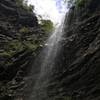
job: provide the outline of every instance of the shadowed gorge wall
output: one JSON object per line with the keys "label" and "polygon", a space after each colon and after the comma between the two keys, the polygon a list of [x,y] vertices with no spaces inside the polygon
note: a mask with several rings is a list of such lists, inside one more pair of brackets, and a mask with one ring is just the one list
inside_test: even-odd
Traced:
{"label": "shadowed gorge wall", "polygon": [[28,80],[27,76],[31,69],[31,64],[33,63],[34,59],[38,54],[41,48],[41,46],[45,39],[45,33],[42,29],[38,22],[36,15],[31,11],[28,11],[21,6],[16,5],[16,0],[1,0],[0,3],[0,100],[14,100],[14,97],[18,97],[19,98],[23,96],[25,91]]}
{"label": "shadowed gorge wall", "polygon": [[[69,11],[66,15],[64,23],[64,32],[60,41],[59,42],[60,46],[60,50],[59,54],[55,57],[55,61],[52,70],[52,72],[49,77],[48,84],[46,84],[46,92],[47,96],[48,97],[43,100],[99,100],[100,98],[100,0],[85,0],[86,1],[84,2],[80,2],[71,7]],[[16,1],[14,0],[1,0],[0,3],[0,100],[28,100],[27,98],[29,97],[32,92],[31,88],[33,88],[40,70],[40,64],[38,60],[36,66],[32,65],[43,47],[45,46],[43,46],[45,42],[44,42],[47,38],[47,34],[46,34],[38,23],[37,17],[36,16],[32,11],[28,11],[22,7],[16,5]],[[31,79],[31,74],[33,79],[32,81]],[[31,73],[30,75],[30,73],[31,68],[32,69]],[[84,0],[80,0],[80,1],[84,1]]]}

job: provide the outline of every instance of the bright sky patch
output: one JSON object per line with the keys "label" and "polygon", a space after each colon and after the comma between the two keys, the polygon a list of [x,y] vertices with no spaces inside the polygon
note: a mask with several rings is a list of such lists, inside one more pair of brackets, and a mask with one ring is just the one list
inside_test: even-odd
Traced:
{"label": "bright sky patch", "polygon": [[36,11],[37,15],[41,15],[43,18],[50,19],[55,23],[59,23],[61,20],[63,15],[65,14],[66,10],[66,6],[63,1],[64,0],[28,0],[29,2],[29,4],[31,4],[35,6],[35,13]]}

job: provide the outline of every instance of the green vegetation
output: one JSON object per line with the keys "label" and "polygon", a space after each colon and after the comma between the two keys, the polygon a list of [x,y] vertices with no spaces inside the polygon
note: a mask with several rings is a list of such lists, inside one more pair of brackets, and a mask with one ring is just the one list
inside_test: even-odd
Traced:
{"label": "green vegetation", "polygon": [[23,26],[23,28],[22,26],[19,30],[20,33],[27,33],[29,31],[28,27]]}
{"label": "green vegetation", "polygon": [[47,32],[51,32],[53,29],[54,28],[53,23],[51,20],[47,20],[41,19],[40,22],[42,29],[43,29]]}
{"label": "green vegetation", "polygon": [[54,25],[52,21],[49,19],[45,19],[41,17],[43,16],[39,15],[38,16],[38,20],[41,27],[45,32],[52,32],[53,28],[54,30]]}
{"label": "green vegetation", "polygon": [[68,96],[64,96],[63,99],[64,100],[72,100],[72,97]]}
{"label": "green vegetation", "polygon": [[[34,30],[34,29],[27,26],[28,27],[24,26],[21,26],[18,31],[15,39],[11,39],[7,41],[8,42],[4,44],[4,49],[0,51],[0,56],[3,56],[10,57],[17,53],[18,52],[19,52],[27,48],[28,49],[33,51],[33,52],[39,47],[43,44],[41,44],[45,39],[46,38],[41,36],[43,35],[38,33],[36,35],[35,33],[35,37],[33,33],[30,32]],[[50,20],[46,20],[42,19],[42,18],[41,16],[40,25],[45,32],[43,33],[47,32],[51,32],[53,29],[53,22]],[[28,11],[32,11],[33,10],[33,6],[27,4],[27,0],[16,0],[16,3],[17,5],[22,7]],[[25,34],[24,36],[22,35]]]}
{"label": "green vegetation", "polygon": [[29,49],[34,50],[40,46],[33,41],[24,41],[23,43],[25,47]]}
{"label": "green vegetation", "polygon": [[2,51],[1,53],[0,51],[0,56],[10,56],[10,54],[6,51]]}
{"label": "green vegetation", "polygon": [[33,11],[34,10],[34,6],[32,5],[28,5],[27,1],[28,2],[27,0],[16,0],[16,4],[19,6],[20,6],[26,10],[29,11]]}
{"label": "green vegetation", "polygon": [[[35,35],[35,38],[34,35],[32,35],[33,33],[32,34],[30,30],[34,30],[34,28],[32,28],[31,29],[29,27],[26,27],[24,26],[19,29],[19,33],[23,34],[24,32],[26,35],[24,35],[24,39],[23,36],[20,37],[23,38],[23,39],[19,39],[19,40],[22,40],[20,41],[24,47],[25,48],[33,50],[33,51],[36,50],[41,45],[42,42],[41,41],[43,41],[43,37],[42,37],[42,34],[39,34],[39,33]],[[27,33],[27,34],[26,33]]]}
{"label": "green vegetation", "polygon": [[24,41],[15,39],[11,41],[9,41],[6,45],[5,43],[5,47],[4,50],[0,51],[0,56],[5,56],[10,57],[17,53],[18,52],[19,52],[25,49],[25,48],[33,51],[33,53],[35,49],[36,50],[40,45],[39,41],[40,42],[39,40],[36,44],[35,40],[32,40],[32,37],[31,40],[22,40]]}
{"label": "green vegetation", "polygon": [[[52,31],[54,26],[53,27],[53,22],[50,20],[46,20],[41,17],[40,18],[40,24],[42,28],[45,32],[51,32]],[[20,6],[26,10],[29,11],[33,11],[34,10],[34,6],[32,5],[28,5],[27,1],[28,2],[27,0],[16,0],[16,4],[19,6]],[[23,27],[18,31],[22,33],[24,32],[27,32],[28,31],[27,27]]]}
{"label": "green vegetation", "polygon": [[8,42],[6,46],[5,44],[5,48],[3,52],[0,53],[3,54],[7,56],[11,56],[17,52],[21,51],[23,49],[23,45],[22,44],[19,40],[15,39],[13,40]]}

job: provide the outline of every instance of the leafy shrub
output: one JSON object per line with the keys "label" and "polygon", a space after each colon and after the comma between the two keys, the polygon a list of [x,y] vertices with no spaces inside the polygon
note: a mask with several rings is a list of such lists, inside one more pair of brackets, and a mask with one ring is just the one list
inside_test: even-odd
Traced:
{"label": "leafy shrub", "polygon": [[53,22],[51,20],[47,20],[41,19],[40,22],[42,28],[47,32],[51,32],[53,29]]}

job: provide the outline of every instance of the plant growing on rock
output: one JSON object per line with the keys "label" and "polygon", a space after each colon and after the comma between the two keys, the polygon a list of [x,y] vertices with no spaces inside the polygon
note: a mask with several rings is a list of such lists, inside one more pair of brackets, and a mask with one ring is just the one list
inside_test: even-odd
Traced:
{"label": "plant growing on rock", "polygon": [[47,20],[41,19],[40,22],[40,24],[43,30],[47,32],[51,32],[53,29],[54,28],[53,23],[51,20]]}
{"label": "plant growing on rock", "polygon": [[23,28],[22,26],[19,30],[20,33],[27,33],[29,31],[28,27],[23,26]]}

